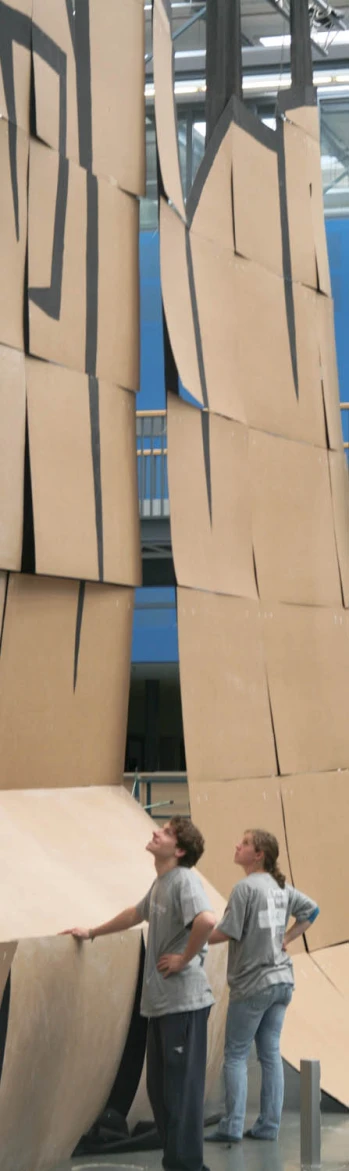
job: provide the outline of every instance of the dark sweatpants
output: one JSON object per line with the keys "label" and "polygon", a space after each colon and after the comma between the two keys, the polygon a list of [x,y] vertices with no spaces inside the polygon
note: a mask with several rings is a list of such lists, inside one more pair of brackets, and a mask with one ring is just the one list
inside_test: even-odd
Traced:
{"label": "dark sweatpants", "polygon": [[150,1101],[164,1150],[163,1166],[168,1171],[201,1171],[203,1164],[203,1113],[207,1043],[207,1024],[210,1008],[171,1014],[149,1019],[147,1045],[147,1087]]}

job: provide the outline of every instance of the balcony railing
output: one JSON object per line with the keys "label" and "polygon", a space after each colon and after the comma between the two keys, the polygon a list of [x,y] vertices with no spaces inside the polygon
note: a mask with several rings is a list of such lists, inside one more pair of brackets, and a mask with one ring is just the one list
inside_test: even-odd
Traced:
{"label": "balcony railing", "polygon": [[166,410],[159,411],[143,411],[137,412],[137,449],[138,481],[140,515],[142,519],[150,519],[167,518],[169,514],[168,481],[167,474],[167,427]]}
{"label": "balcony railing", "polygon": [[[156,519],[169,518],[169,504],[167,462],[167,425],[166,410],[159,411],[143,411],[137,412],[137,446],[138,482],[140,515],[142,519]],[[341,407],[344,448],[349,459],[349,402],[342,402]]]}

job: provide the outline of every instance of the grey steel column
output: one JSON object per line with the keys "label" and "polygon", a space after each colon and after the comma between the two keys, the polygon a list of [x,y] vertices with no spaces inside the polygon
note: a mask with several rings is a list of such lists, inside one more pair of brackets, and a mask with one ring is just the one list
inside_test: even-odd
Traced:
{"label": "grey steel column", "polygon": [[321,1167],[321,1125],[320,1102],[320,1062],[316,1060],[302,1060],[300,1064],[300,1114],[301,1132],[300,1136],[301,1156],[301,1167]]}

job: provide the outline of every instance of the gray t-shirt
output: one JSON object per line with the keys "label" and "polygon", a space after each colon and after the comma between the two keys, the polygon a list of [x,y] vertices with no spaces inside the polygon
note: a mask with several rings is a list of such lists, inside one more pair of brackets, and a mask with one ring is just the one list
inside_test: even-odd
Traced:
{"label": "gray t-shirt", "polygon": [[141,920],[149,920],[149,927],[140,1013],[147,1017],[157,1017],[178,1012],[198,1010],[214,1003],[212,992],[203,966],[207,945],[178,973],[172,974],[166,978],[156,968],[161,955],[170,953],[182,954],[186,948],[193,920],[200,913],[211,909],[199,877],[190,869],[179,866],[154,881],[152,887],[137,907]]}
{"label": "gray t-shirt", "polygon": [[291,958],[282,946],[288,920],[291,915],[299,922],[315,918],[318,911],[316,902],[287,884],[281,889],[274,878],[266,872],[258,872],[245,877],[233,889],[223,918],[218,929],[230,937],[228,952],[228,968],[227,975],[231,1000],[243,1000],[271,985],[278,983],[294,985],[293,967]]}

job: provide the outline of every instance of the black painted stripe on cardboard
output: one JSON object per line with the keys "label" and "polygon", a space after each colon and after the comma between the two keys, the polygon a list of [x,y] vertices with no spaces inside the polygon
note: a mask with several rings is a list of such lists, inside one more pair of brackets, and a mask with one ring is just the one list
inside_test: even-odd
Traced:
{"label": "black painted stripe on cardboard", "polygon": [[51,266],[51,282],[49,287],[44,288],[30,287],[28,291],[28,297],[33,302],[49,316],[55,320],[59,320],[61,307],[64,247],[65,228],[68,194],[69,168],[69,161],[61,154],[59,160],[53,244]]}
{"label": "black painted stripe on cardboard", "polygon": [[11,990],[11,973],[10,971],[5,987],[0,1008],[0,1081],[2,1076],[5,1054],[10,1010]]}
{"label": "black painted stripe on cardboard", "polygon": [[290,21],[291,43],[291,71],[292,83],[296,86],[311,86],[313,78],[312,55],[312,50],[310,34],[310,21],[308,0],[290,0]]}
{"label": "black painted stripe on cardboard", "polygon": [[277,104],[277,113],[285,113],[289,110],[305,107],[313,107],[317,106],[317,89],[312,85],[310,86],[292,86],[290,89],[279,92]]}
{"label": "black painted stripe on cardboard", "polygon": [[69,26],[71,39],[73,47],[75,54],[75,28],[74,11],[73,4],[72,0],[65,0],[66,9]]}
{"label": "black painted stripe on cardboard", "polygon": [[0,636],[0,657],[1,655],[2,643],[5,624],[6,613],[8,597],[9,583],[10,575],[11,574],[7,573],[6,578],[5,592],[3,608],[1,619]]}
{"label": "black painted stripe on cardboard", "polygon": [[26,416],[24,475],[23,510],[22,560],[21,558],[21,572],[31,574],[35,573],[36,564],[35,543],[35,534],[33,504],[29,435],[28,410],[27,408]]}
{"label": "black painted stripe on cardboard", "polygon": [[212,486],[211,471],[210,448],[210,412],[204,409],[201,413],[202,438],[207,494],[210,519],[211,527],[212,525]]}
{"label": "black painted stripe on cardboard", "polygon": [[242,101],[242,59],[241,36],[241,11],[240,0],[232,0],[228,3],[224,0],[207,0],[206,20],[206,148],[221,116],[233,94]]}
{"label": "black painted stripe on cardboard", "polygon": [[66,54],[40,27],[33,23],[32,30],[32,41],[33,53],[35,53],[59,76],[59,153],[65,156],[67,147],[67,59]]}
{"label": "black painted stripe on cardboard", "polygon": [[287,197],[286,168],[284,138],[284,123],[279,119],[277,127],[276,136],[278,144],[278,168],[280,209],[282,244],[284,288],[290,351],[295,392],[298,399],[299,394],[297,349],[294,302],[293,289],[290,242]]}
{"label": "black painted stripe on cardboard", "polygon": [[8,123],[9,158],[16,237],[18,242],[20,237],[19,228],[19,203],[17,157],[16,98],[15,91],[13,48],[14,42],[30,50],[31,44],[31,21],[28,17],[5,4],[0,1],[0,64],[2,75]]}
{"label": "black painted stripe on cardboard", "polygon": [[87,227],[86,250],[86,327],[85,350],[85,372],[91,375],[96,375],[98,332],[98,278],[99,260],[98,205],[98,179],[90,172],[86,172],[87,201]]}
{"label": "black painted stripe on cardboard", "polygon": [[103,582],[104,572],[104,553],[103,524],[102,503],[101,470],[100,433],[99,406],[99,384],[97,379],[93,376],[89,376],[89,395],[91,442],[94,486],[95,506],[95,514],[98,558],[98,566],[99,580]]}
{"label": "black painted stripe on cardboard", "polygon": [[78,117],[79,139],[79,159],[80,165],[88,170],[92,169],[93,152],[92,147],[92,109],[91,76],[90,27],[89,0],[76,0],[75,11],[75,42],[76,74]]}
{"label": "black painted stripe on cardboard", "polygon": [[77,610],[75,636],[74,659],[74,693],[76,688],[78,673],[79,658],[81,634],[85,596],[85,588],[86,584],[84,580],[79,583]]}
{"label": "black painted stripe on cardboard", "polygon": [[[190,236],[189,230],[185,228],[186,252],[189,286],[193,320],[198,366],[204,407],[208,410],[209,405],[206,378],[201,334],[197,302]],[[210,519],[212,524],[211,466],[210,465],[210,454],[208,430],[203,427],[202,433],[203,437],[204,461],[205,467],[206,485]]]}
{"label": "black painted stripe on cardboard", "polygon": [[252,113],[243,103],[233,95],[222,114],[211,137],[203,159],[196,176],[187,203],[187,219],[190,226],[198,206],[205,184],[222,142],[232,122],[237,125],[262,145],[275,152],[277,151],[277,144],[275,131],[264,125],[259,118]]}

